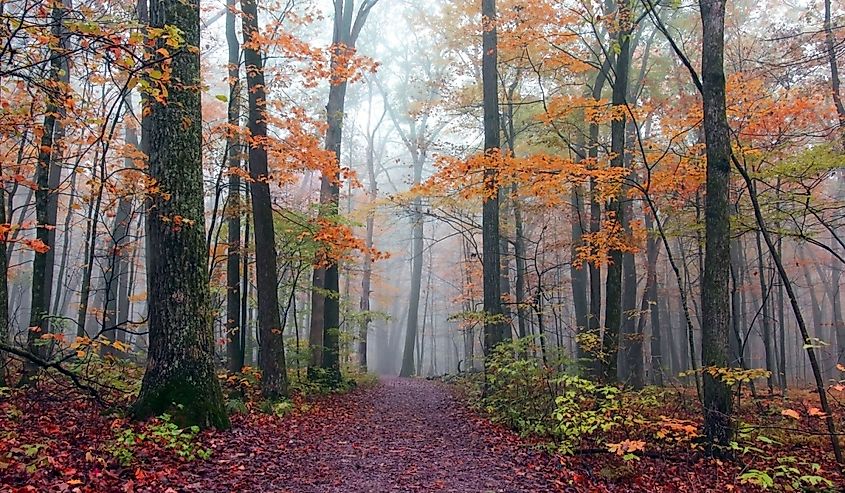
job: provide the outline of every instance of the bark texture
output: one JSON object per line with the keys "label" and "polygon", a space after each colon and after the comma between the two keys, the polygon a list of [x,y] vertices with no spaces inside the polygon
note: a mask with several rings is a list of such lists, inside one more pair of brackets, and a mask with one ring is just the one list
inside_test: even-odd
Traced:
{"label": "bark texture", "polygon": [[147,217],[148,255],[147,260],[149,347],[147,364],[141,390],[134,407],[135,417],[143,418],[169,412],[180,425],[193,424],[204,427],[227,427],[229,423],[212,359],[213,353],[212,317],[204,233],[204,219],[202,163],[200,56],[198,49],[200,38],[199,4],[193,1],[159,0],[150,3],[150,26],[156,29],[169,25],[179,28],[189,49],[179,50],[167,63],[171,64],[173,82],[166,105],[151,100],[149,134],[149,173],[163,192],[151,195]]}
{"label": "bark texture", "polygon": [[[496,166],[488,166],[484,173],[485,189],[482,216],[483,262],[483,304],[485,316],[484,331],[484,354],[490,354],[494,347],[509,336],[503,315],[500,284],[501,270],[499,246],[499,190]],[[500,150],[500,122],[497,69],[498,53],[496,0],[482,0],[483,33],[482,38],[483,49],[482,64],[484,121],[484,149],[493,160]]]}
{"label": "bark texture", "polygon": [[729,129],[726,114],[724,61],[724,34],[725,0],[699,0],[703,28],[702,47],[702,91],[704,111],[704,125],[707,161],[705,221],[706,243],[702,288],[702,349],[704,424],[704,430],[709,452],[715,455],[724,455],[733,437],[732,400],[730,389],[726,383],[707,372],[707,368],[722,368],[727,365],[728,337],[730,322],[729,278],[730,260],[730,211],[729,192],[731,151]]}
{"label": "bark texture", "polygon": [[226,36],[228,48],[228,75],[230,88],[228,105],[227,120],[230,127],[227,140],[228,164],[230,171],[228,185],[228,209],[227,268],[226,326],[227,342],[227,364],[230,372],[238,372],[244,367],[244,340],[245,332],[241,324],[240,298],[241,226],[241,182],[238,174],[232,171],[241,167],[241,151],[240,140],[234,130],[240,126],[241,87],[240,72],[240,46],[236,32],[235,0],[227,0],[226,25]]}
{"label": "bark texture", "polygon": [[241,3],[243,11],[243,31],[247,46],[244,51],[249,99],[248,129],[251,141],[249,147],[249,165],[255,245],[256,281],[258,303],[259,365],[262,372],[262,393],[266,398],[277,399],[287,395],[287,378],[281,319],[279,310],[277,256],[268,164],[266,144],[267,133],[265,81],[263,59],[257,45],[252,39],[259,33],[257,5],[255,0],[246,0]]}

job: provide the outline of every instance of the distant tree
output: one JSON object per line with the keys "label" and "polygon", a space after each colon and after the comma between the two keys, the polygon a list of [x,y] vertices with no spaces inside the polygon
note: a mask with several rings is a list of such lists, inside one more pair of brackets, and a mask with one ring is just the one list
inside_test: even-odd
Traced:
{"label": "distant tree", "polygon": [[[349,69],[350,56],[354,53],[356,42],[372,9],[380,0],[363,0],[356,12],[354,0],[335,0],[331,63],[331,83],[326,111],[327,123],[325,149],[335,154],[335,162],[332,169],[324,172],[321,180],[320,203],[320,217],[335,218],[339,214],[340,165],[348,76],[344,73]],[[315,368],[323,369],[330,384],[338,383],[340,379],[340,359],[339,336],[340,320],[339,275],[337,259],[326,259],[326,265],[313,269],[312,312],[309,341],[312,357],[309,369],[313,376]]]}

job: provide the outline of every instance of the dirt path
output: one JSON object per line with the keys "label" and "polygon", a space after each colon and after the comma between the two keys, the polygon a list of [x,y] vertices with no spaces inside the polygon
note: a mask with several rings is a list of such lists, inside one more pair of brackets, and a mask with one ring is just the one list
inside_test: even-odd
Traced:
{"label": "dirt path", "polygon": [[223,437],[210,461],[192,464],[184,473],[192,491],[310,492],[549,492],[563,490],[551,476],[549,459],[520,445],[515,437],[472,416],[441,384],[416,379],[387,379],[379,386],[328,400],[301,417],[277,420],[271,425],[237,427]]}

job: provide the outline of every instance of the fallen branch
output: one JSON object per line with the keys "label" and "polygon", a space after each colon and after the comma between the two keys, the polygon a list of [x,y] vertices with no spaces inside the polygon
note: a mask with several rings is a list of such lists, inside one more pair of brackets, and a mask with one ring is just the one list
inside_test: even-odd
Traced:
{"label": "fallen branch", "polygon": [[47,361],[36,355],[17,347],[0,342],[0,351],[23,358],[36,365],[44,369],[54,369],[59,373],[69,378],[74,385],[81,390],[89,394],[97,403],[107,406],[108,404],[103,399],[97,389],[87,384],[76,374],[61,365],[60,361]]}

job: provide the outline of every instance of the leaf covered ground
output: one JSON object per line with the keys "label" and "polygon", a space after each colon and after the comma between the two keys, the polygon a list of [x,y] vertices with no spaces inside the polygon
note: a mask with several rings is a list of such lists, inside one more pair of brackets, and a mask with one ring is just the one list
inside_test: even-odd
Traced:
{"label": "leaf covered ground", "polygon": [[5,491],[156,492],[209,492],[252,491],[311,493],[316,492],[426,492],[644,491],[659,492],[752,491],[749,486],[736,483],[740,465],[699,460],[691,456],[647,457],[627,462],[611,452],[565,457],[550,453],[476,414],[444,383],[415,379],[390,379],[344,394],[294,401],[291,412],[283,416],[253,412],[234,415],[231,430],[193,433],[161,420],[136,425],[115,417],[89,401],[39,397],[32,392],[16,391],[0,400],[0,484]]}

